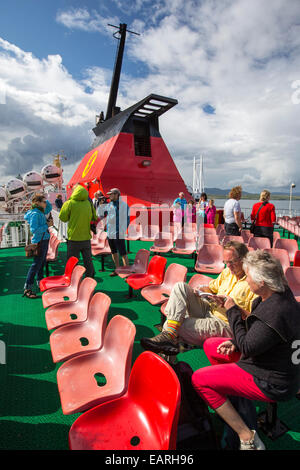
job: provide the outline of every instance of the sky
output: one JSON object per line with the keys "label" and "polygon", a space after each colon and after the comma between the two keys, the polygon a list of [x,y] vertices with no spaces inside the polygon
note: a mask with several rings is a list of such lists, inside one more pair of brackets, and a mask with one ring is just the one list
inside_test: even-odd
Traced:
{"label": "sky", "polygon": [[141,34],[127,36],[117,104],[123,110],[152,93],[177,99],[179,104],[160,117],[160,132],[186,184],[192,184],[193,159],[204,155],[204,186],[227,189],[240,183],[246,191],[255,192],[264,189],[287,192],[292,181],[300,191],[300,0],[294,0],[143,0],[9,0],[0,0],[0,183],[31,170],[40,171],[44,165],[51,162],[55,153],[63,151],[67,159],[63,164],[65,183],[70,179],[81,159],[91,148],[96,114],[106,110],[117,45],[111,25],[126,23],[129,29]]}

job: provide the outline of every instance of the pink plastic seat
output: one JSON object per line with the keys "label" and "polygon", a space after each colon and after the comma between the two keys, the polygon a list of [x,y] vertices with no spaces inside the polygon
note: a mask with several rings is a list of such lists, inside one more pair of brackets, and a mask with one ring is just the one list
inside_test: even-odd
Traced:
{"label": "pink plastic seat", "polygon": [[270,254],[280,261],[280,262],[281,263],[284,273],[289,266],[290,268],[290,263],[289,256],[286,250],[282,249],[274,248],[269,248],[271,249],[266,249],[264,250],[270,253]]}
{"label": "pink plastic seat", "polygon": [[292,266],[294,267],[290,267],[285,271],[285,275],[288,282],[288,284],[294,295],[297,302],[300,302],[300,267],[296,267]]}
{"label": "pink plastic seat", "polygon": [[[201,285],[203,285],[208,286],[210,282],[212,279],[211,277],[201,274],[196,274],[194,275],[193,275],[188,283],[189,286],[193,289],[195,289]],[[161,304],[161,306],[160,310],[163,315],[165,315],[165,309],[168,302],[168,300],[165,301],[165,302]]]}
{"label": "pink plastic seat", "polygon": [[142,231],[141,226],[140,224],[132,223],[128,226],[126,237],[125,235],[125,239],[127,240],[132,241],[138,240],[142,235]]}
{"label": "pink plastic seat", "polygon": [[268,238],[260,237],[252,237],[249,239],[248,246],[248,247],[252,247],[254,250],[259,249],[267,249],[271,248],[270,240]]}
{"label": "pink plastic seat", "polygon": [[140,238],[140,240],[145,241],[154,241],[156,234],[159,233],[159,226],[157,225],[148,225],[146,226],[142,226],[142,235]]}
{"label": "pink plastic seat", "polygon": [[185,282],[187,273],[187,267],[183,266],[172,262],[166,270],[163,282],[159,285],[155,285],[144,287],[141,291],[141,295],[149,302],[153,305],[158,305],[162,303],[166,300],[166,296],[169,296],[174,286],[178,282]]}
{"label": "pink plastic seat", "polygon": [[223,247],[219,245],[212,245],[204,244],[200,249],[198,253],[196,262],[195,266],[195,270],[198,272],[215,273],[219,273],[223,270],[225,266],[223,262]]}
{"label": "pink plastic seat", "polygon": [[92,248],[97,248],[101,249],[104,248],[105,244],[105,240],[107,239],[107,232],[103,231],[100,231],[96,233],[96,235],[93,234],[93,239],[92,237],[91,244]]}
{"label": "pink plastic seat", "polygon": [[61,326],[84,321],[87,319],[88,310],[88,306],[94,290],[96,288],[97,282],[91,278],[85,278],[79,285],[77,301],[66,301],[63,303],[58,303],[48,308],[45,314],[46,322],[48,330],[60,327]]}
{"label": "pink plastic seat", "polygon": [[172,250],[173,253],[180,255],[185,255],[192,254],[195,252],[196,248],[196,242],[195,235],[196,234],[187,232],[183,231],[185,232],[180,233],[179,237],[177,238],[175,242],[175,246]]}
{"label": "pink plastic seat", "polygon": [[46,262],[51,262],[56,261],[58,254],[58,248],[61,242],[58,238],[54,237],[52,239],[53,241],[50,240],[47,253]]}
{"label": "pink plastic seat", "polygon": [[163,281],[165,269],[167,261],[166,258],[157,255],[153,256],[148,265],[147,272],[144,274],[133,274],[127,277],[126,281],[132,289],[140,289],[148,285],[161,284]]}
{"label": "pink plastic seat", "polygon": [[278,248],[287,250],[289,255],[290,262],[293,262],[295,255],[295,254],[298,249],[298,244],[296,240],[294,239],[283,239],[279,238],[281,239],[277,239],[273,245],[274,248]]}
{"label": "pink plastic seat", "polygon": [[84,353],[97,351],[102,348],[104,335],[106,328],[108,312],[112,300],[104,293],[98,292],[92,298],[89,304],[87,320],[81,323],[62,326],[50,334],[50,345],[53,361],[55,363],[67,360]]}
{"label": "pink plastic seat", "polygon": [[180,384],[175,372],[169,364],[157,355],[149,351],[144,351],[136,360],[131,371],[127,393],[120,398],[98,406],[80,416],[73,424],[69,433],[69,445],[71,450],[128,450],[132,451],[147,450],[176,450],[177,430],[180,406]]}
{"label": "pink plastic seat", "polygon": [[230,241],[236,241],[240,243],[245,243],[245,242],[242,236],[226,235],[225,235],[222,240],[222,243],[223,245]]}
{"label": "pink plastic seat", "polygon": [[275,242],[275,241],[280,238],[281,238],[280,233],[276,231],[274,231],[273,234],[273,246]]}
{"label": "pink plastic seat", "polygon": [[[217,234],[215,233],[207,233],[204,231],[203,243],[206,244],[210,244],[219,245],[219,238]],[[200,239],[201,241],[201,237],[202,238],[200,234]]]}
{"label": "pink plastic seat", "polygon": [[224,228],[224,224],[218,224],[218,226],[216,228],[216,234],[219,235],[222,230],[226,230]]}
{"label": "pink plastic seat", "polygon": [[61,287],[68,286],[70,285],[72,273],[74,269],[78,262],[78,259],[73,256],[68,259],[68,260],[66,264],[65,271],[63,275],[52,276],[46,277],[41,280],[39,284],[40,291],[43,292],[48,289],[56,287]]}
{"label": "pink plastic seat", "polygon": [[111,250],[110,247],[108,243],[107,236],[104,242],[104,246],[102,247],[98,246],[100,245],[94,246],[93,246],[91,251],[93,256],[107,255],[111,254]]}
{"label": "pink plastic seat", "polygon": [[214,227],[205,227],[205,223],[204,225],[204,231],[205,235],[217,235],[216,230]]}
{"label": "pink plastic seat", "polygon": [[70,414],[84,411],[106,401],[112,400],[124,394],[127,390],[131,366],[132,351],[136,329],[133,323],[125,317],[117,315],[112,318],[107,327],[104,338],[103,347],[98,351],[81,355],[73,358],[61,365],[57,372],[57,380],[58,388],[61,400],[62,410],[64,414]]}
{"label": "pink plastic seat", "polygon": [[137,273],[143,274],[146,273],[149,260],[150,253],[149,251],[144,249],[140,249],[137,253],[133,264],[129,266],[123,266],[115,269],[115,271],[121,278],[125,278],[132,274]]}
{"label": "pink plastic seat", "polygon": [[174,245],[173,238],[173,234],[170,233],[160,232],[156,234],[154,241],[154,245],[150,247],[150,251],[154,252],[155,253],[166,253],[172,250]]}
{"label": "pink plastic seat", "polygon": [[83,276],[86,270],[82,265],[78,265],[74,267],[71,277],[71,280],[69,286],[54,287],[45,291],[42,295],[43,308],[46,308],[52,305],[63,302],[65,297],[67,297],[69,301],[75,301],[77,298],[79,286],[81,282]]}
{"label": "pink plastic seat", "polygon": [[250,231],[251,230],[245,230],[245,229],[241,231],[241,236],[243,240],[243,243],[247,245],[250,238],[254,236],[253,235]]}

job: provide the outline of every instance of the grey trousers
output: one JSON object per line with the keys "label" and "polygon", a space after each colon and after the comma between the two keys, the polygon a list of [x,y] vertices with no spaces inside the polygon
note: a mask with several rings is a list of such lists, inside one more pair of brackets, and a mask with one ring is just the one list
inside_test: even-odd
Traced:
{"label": "grey trousers", "polygon": [[84,241],[75,241],[67,240],[67,256],[68,260],[72,255],[80,259],[80,252],[82,255],[84,267],[86,268],[86,277],[94,278],[95,274],[95,271],[92,259],[91,244],[90,240]]}
{"label": "grey trousers", "polygon": [[[185,343],[196,345],[202,345],[205,339],[216,336],[221,337],[232,337],[232,333],[228,324],[223,321],[211,313],[209,303],[197,296],[189,285],[183,282],[178,282],[172,289],[165,311],[168,320],[179,321],[181,325],[178,331],[179,336]],[[167,320],[162,328],[167,329]]]}

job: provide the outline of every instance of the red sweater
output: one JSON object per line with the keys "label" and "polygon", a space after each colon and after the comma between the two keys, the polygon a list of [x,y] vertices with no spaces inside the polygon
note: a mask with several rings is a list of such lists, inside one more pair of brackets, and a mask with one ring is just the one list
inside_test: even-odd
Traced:
{"label": "red sweater", "polygon": [[[276,220],[275,207],[272,203],[267,203],[260,211],[256,220],[255,223],[256,226],[273,227],[273,224]],[[259,203],[254,204],[252,210],[251,216],[251,220],[253,221],[258,211],[262,204],[262,202],[257,202]]]}

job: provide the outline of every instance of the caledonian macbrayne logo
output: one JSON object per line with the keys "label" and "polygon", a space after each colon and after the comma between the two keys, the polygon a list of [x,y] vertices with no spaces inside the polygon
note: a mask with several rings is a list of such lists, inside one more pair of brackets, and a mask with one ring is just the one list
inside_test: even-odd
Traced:
{"label": "caledonian macbrayne logo", "polygon": [[94,164],[96,159],[98,155],[98,150],[96,150],[91,156],[88,161],[84,169],[82,174],[82,178],[84,178],[88,173],[91,169]]}

